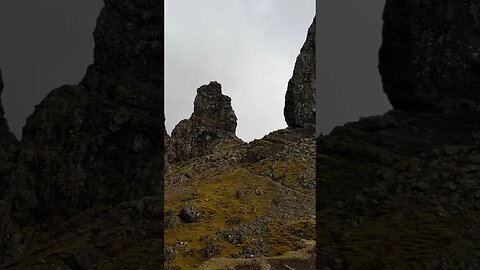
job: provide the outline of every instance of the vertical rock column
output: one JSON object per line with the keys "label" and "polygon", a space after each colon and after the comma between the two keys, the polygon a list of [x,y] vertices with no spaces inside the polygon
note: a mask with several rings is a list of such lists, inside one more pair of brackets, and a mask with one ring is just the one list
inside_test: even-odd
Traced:
{"label": "vertical rock column", "polygon": [[237,118],[232,108],[230,97],[222,94],[221,85],[217,82],[212,82],[199,88],[194,102],[194,111],[189,119],[182,120],[174,129],[170,139],[168,160],[172,162],[182,162],[194,157],[202,156],[209,153],[215,145],[223,141],[230,141],[241,142],[235,135],[237,123]]}
{"label": "vertical rock column", "polygon": [[296,61],[293,75],[288,84],[285,100],[284,114],[286,122],[289,127],[315,127],[316,117],[315,111],[316,107],[316,67],[316,43],[315,41],[316,23],[314,18],[313,22],[308,31],[306,42],[304,44]]}

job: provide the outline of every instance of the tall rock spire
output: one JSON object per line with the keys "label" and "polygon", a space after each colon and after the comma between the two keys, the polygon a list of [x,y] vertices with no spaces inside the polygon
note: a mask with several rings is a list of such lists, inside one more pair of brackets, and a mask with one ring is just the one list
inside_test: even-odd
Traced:
{"label": "tall rock spire", "polygon": [[162,89],[163,85],[162,77],[163,71],[163,47],[163,1],[157,0],[142,1],[138,0],[106,0],[105,5],[100,14],[94,34],[95,43],[94,62],[89,68],[81,84],[89,89],[105,95],[111,100],[154,111],[160,112],[163,93]]}
{"label": "tall rock spire", "polygon": [[316,102],[316,80],[315,67],[316,63],[315,59],[316,55],[316,43],[315,41],[316,23],[314,18],[313,22],[308,31],[306,42],[304,44],[297,59],[293,75],[288,84],[288,88],[286,94],[284,112],[285,119],[289,127],[310,127],[315,126],[316,118],[315,110]]}
{"label": "tall rock spire", "polygon": [[169,143],[170,150],[167,159],[172,162],[182,162],[194,157],[202,156],[211,152],[214,146],[219,143],[226,140],[231,141],[240,141],[235,135],[237,123],[237,118],[232,108],[230,97],[222,94],[221,85],[217,82],[211,82],[207,85],[204,85],[198,88],[196,97],[194,103],[194,111],[189,119],[182,120],[173,130]]}

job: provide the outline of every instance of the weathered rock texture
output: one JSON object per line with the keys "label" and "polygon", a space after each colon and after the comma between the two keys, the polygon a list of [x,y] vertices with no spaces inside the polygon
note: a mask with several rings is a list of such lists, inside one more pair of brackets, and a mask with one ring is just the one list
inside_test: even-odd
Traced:
{"label": "weathered rock texture", "polygon": [[43,211],[51,211],[69,215],[76,209],[84,209],[98,203],[110,203],[115,204],[125,200],[136,199],[145,195],[153,195],[160,179],[155,174],[153,157],[159,154],[163,144],[163,118],[161,102],[163,90],[162,75],[162,56],[163,52],[162,37],[162,17],[160,1],[151,1],[147,7],[144,1],[106,1],[106,5],[102,10],[95,33],[95,63],[90,67],[80,86],[63,86],[53,91],[37,106],[33,115],[29,117],[23,131],[23,150],[33,154],[23,161],[30,168],[35,168],[36,182],[35,189]]}
{"label": "weathered rock texture", "polygon": [[106,0],[95,31],[95,62],[89,68],[80,85],[66,85],[54,90],[37,106],[24,127],[22,140],[18,150],[10,159],[8,166],[2,166],[2,190],[0,194],[0,269],[149,269],[157,269],[162,260],[162,205],[164,156],[163,75],[163,1]]}
{"label": "weathered rock texture", "polygon": [[162,85],[163,63],[163,1],[159,0],[142,1],[138,0],[105,0],[105,7],[101,12],[94,34],[95,42],[95,57],[94,64],[90,66],[81,84],[90,90],[97,92],[108,98],[109,100],[145,109],[149,112],[158,114],[163,111],[161,107],[163,92],[158,89]]}
{"label": "weathered rock texture", "polygon": [[379,70],[382,76],[384,90],[394,108],[410,111],[442,110],[452,109],[464,103],[470,107],[480,103],[480,76],[478,76],[480,69],[480,15],[480,2],[471,0],[463,1],[437,1],[433,0],[423,1],[408,0],[404,1],[387,0],[384,13],[383,43],[380,52]]}
{"label": "weathered rock texture", "polygon": [[211,152],[215,145],[221,142],[229,141],[236,142],[241,142],[235,135],[237,123],[237,119],[231,105],[231,99],[227,96],[222,94],[221,85],[217,82],[212,82],[199,88],[194,103],[194,111],[189,119],[182,120],[173,130],[169,143],[169,155],[168,160],[172,162],[182,162],[192,158],[202,156]]}
{"label": "weathered rock texture", "polygon": [[284,113],[285,119],[289,127],[314,127],[316,122],[316,112],[315,114],[316,104],[316,74],[315,69],[316,47],[315,43],[316,23],[314,18],[313,22],[308,31],[307,38],[296,61],[294,73],[288,84],[288,88],[286,93]]}

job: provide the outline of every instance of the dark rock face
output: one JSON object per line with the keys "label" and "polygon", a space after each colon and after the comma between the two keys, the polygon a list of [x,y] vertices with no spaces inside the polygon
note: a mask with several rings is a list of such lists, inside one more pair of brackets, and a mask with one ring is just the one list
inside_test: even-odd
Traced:
{"label": "dark rock face", "polygon": [[316,49],[315,35],[316,29],[315,17],[308,31],[307,39],[300,52],[295,65],[294,73],[288,84],[288,88],[286,93],[284,113],[285,119],[289,127],[314,127],[316,122],[315,108],[316,104],[316,78],[315,67],[316,63],[315,59],[316,55],[315,51]]}
{"label": "dark rock face", "polygon": [[132,0],[107,0],[98,20],[94,34],[95,42],[95,57],[94,64],[90,66],[81,84],[90,90],[100,93],[112,101],[146,109],[151,112],[162,112],[161,104],[164,91],[158,91],[163,83],[161,79],[163,72],[163,1],[155,0],[146,1]]}
{"label": "dark rock face", "polygon": [[231,100],[228,96],[222,95],[221,86],[218,82],[211,82],[210,84],[201,86],[197,91],[197,95],[194,102],[194,111],[189,119],[182,120],[173,130],[168,148],[168,161],[173,162],[182,162],[194,157],[202,156],[212,151],[213,147],[223,141],[231,141],[238,142],[240,141],[235,134],[237,123],[237,119],[231,105]]}
{"label": "dark rock face", "polygon": [[190,119],[196,124],[215,129],[235,134],[237,123],[237,118],[231,106],[231,101],[230,97],[223,95],[221,89],[221,85],[217,82],[211,82],[210,84],[201,86],[197,91],[197,95],[194,102],[194,111]]}
{"label": "dark rock face", "polygon": [[151,162],[159,162],[154,157],[159,154],[163,146],[163,136],[164,128],[161,101],[163,92],[162,73],[163,42],[162,37],[162,15],[160,1],[150,1],[149,5],[142,1],[106,1],[106,5],[102,10],[95,33],[95,62],[89,69],[80,86],[63,86],[53,91],[37,106],[33,115],[29,117],[23,131],[24,135],[23,143],[25,152],[32,154],[22,161],[35,171],[37,184],[35,190],[43,210],[57,211],[68,215],[73,213],[74,209],[84,209],[96,203],[118,203],[124,200],[136,199],[142,196],[155,194],[155,187],[159,185],[160,179],[155,177],[157,171],[163,166],[163,162],[155,165]]}
{"label": "dark rock face", "polygon": [[[54,90],[37,106],[24,127],[22,142],[6,164],[0,163],[0,215],[0,269],[5,262],[9,262],[9,269],[32,269],[37,259],[27,260],[29,256],[45,249],[41,241],[64,243],[53,249],[76,253],[72,248],[87,253],[89,263],[83,259],[67,258],[70,264],[90,264],[101,265],[107,257],[132,258],[129,263],[135,261],[135,250],[148,242],[157,246],[156,250],[148,249],[150,265],[143,269],[156,269],[162,259],[158,251],[163,245],[161,238],[163,229],[161,221],[163,214],[162,205],[164,157],[163,72],[163,1],[106,0],[95,31],[95,63],[89,67],[81,85],[66,85]],[[111,241],[125,237],[118,235],[121,230],[129,230],[135,235],[129,238],[129,248],[125,249],[125,243],[117,241],[114,253],[102,254],[92,250],[92,241],[80,245],[68,246],[73,240],[65,240],[71,236],[64,233],[81,226],[89,234],[117,235]],[[65,260],[54,255],[54,251],[50,250],[42,255],[48,267],[56,268]],[[117,204],[137,204],[129,208],[133,213],[131,217],[125,215],[125,211]],[[137,269],[139,264],[127,266],[121,260],[116,262],[125,269]],[[133,230],[126,228],[116,231],[120,227],[128,226],[133,219],[137,225]],[[96,217],[101,217],[101,228],[94,227]],[[32,230],[37,232],[27,237],[24,230]],[[89,215],[98,210],[99,214]],[[69,265],[70,269],[80,269]],[[29,266],[20,266],[14,262]]]}
{"label": "dark rock face", "polygon": [[480,34],[480,21],[479,17],[480,3],[472,0],[464,1],[417,1],[411,0],[403,1],[387,0],[384,12],[383,44],[380,51],[379,68],[383,80],[384,90],[394,108],[409,111],[443,110],[452,109],[464,103],[470,106],[480,103],[480,78],[479,74],[480,66]]}
{"label": "dark rock face", "polygon": [[122,106],[86,89],[81,86],[64,86],[51,92],[43,102],[37,106],[34,114],[28,119],[24,130],[23,151],[29,153],[21,162],[34,171],[36,175],[36,193],[44,211],[54,211],[69,215],[75,213],[75,209],[84,209],[96,203],[118,203],[124,200],[135,199],[145,195],[153,195],[160,179],[153,176],[158,169],[153,168],[153,159],[161,151],[163,127],[153,119],[149,118],[150,113],[138,108]]}
{"label": "dark rock face", "polygon": [[[6,120],[4,115],[4,111],[1,101],[2,103],[1,96],[0,98],[0,160],[5,160],[7,157],[13,146],[15,146],[17,142],[17,140],[14,136],[9,130],[9,128]],[[4,84],[2,76],[2,72],[0,69],[0,95],[1,95],[4,87]]]}

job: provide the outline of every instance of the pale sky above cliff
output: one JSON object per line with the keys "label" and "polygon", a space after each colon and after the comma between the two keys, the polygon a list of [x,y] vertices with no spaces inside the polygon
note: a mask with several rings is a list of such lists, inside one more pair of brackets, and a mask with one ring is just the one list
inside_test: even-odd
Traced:
{"label": "pale sky above cliff", "polygon": [[283,115],[284,99],[288,81],[292,75],[296,58],[306,38],[308,28],[311,24],[315,13],[315,0],[204,0],[200,1],[184,0],[166,0],[165,11],[166,15],[165,40],[166,44],[165,83],[167,129],[169,133],[180,120],[188,118],[193,111],[193,103],[197,88],[212,81],[217,81],[222,84],[222,92],[232,98],[232,105],[238,119],[237,136],[246,141],[262,137],[269,132],[286,127]]}
{"label": "pale sky above cliff", "polygon": [[385,0],[371,0],[367,1],[349,0],[322,0],[318,1],[317,39],[317,132],[329,133],[333,128],[346,122],[357,121],[359,117],[382,114],[391,108],[386,96],[383,92],[380,76],[377,69],[378,61],[378,51],[381,45],[382,15]]}

